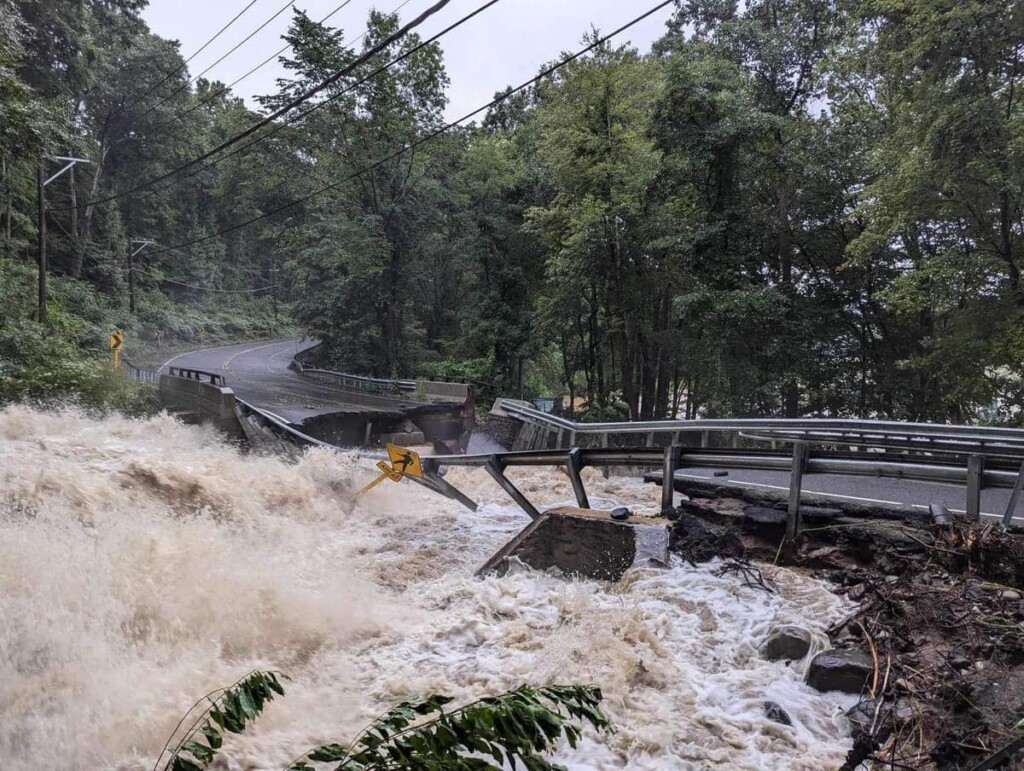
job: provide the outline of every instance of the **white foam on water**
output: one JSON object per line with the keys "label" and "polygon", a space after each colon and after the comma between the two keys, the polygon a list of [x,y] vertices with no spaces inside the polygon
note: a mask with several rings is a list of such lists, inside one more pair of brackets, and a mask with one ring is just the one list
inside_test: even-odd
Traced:
{"label": "white foam on water", "polygon": [[[476,514],[412,484],[380,486],[355,505],[351,492],[375,474],[372,460],[312,450],[297,464],[239,454],[205,430],[183,426],[166,417],[141,421],[12,407],[0,412],[0,767],[6,771],[37,769],[148,769],[179,716],[198,697],[257,668],[279,668],[291,677],[286,698],[273,703],[251,732],[228,743],[226,768],[259,771],[281,767],[312,744],[349,738],[378,713],[413,692],[446,692],[464,701],[524,684],[583,683],[599,685],[618,732],[608,738],[588,734],[578,749],[560,748],[557,758],[572,769],[819,769],[839,766],[850,744],[841,710],[855,700],[836,694],[819,694],[803,685],[800,667],[761,660],[757,651],[773,624],[795,623],[816,631],[816,646],[826,644],[822,630],[848,610],[823,584],[783,569],[766,569],[781,591],[773,596],[742,586],[735,575],[715,576],[715,565],[635,569],[616,585],[571,580],[516,565],[505,577],[474,578],[477,566],[529,521],[482,470],[451,469],[448,479],[483,504]],[[587,470],[584,478],[593,499],[655,514],[658,489]],[[513,469],[514,481],[541,507],[572,499],[569,480],[557,470]],[[776,701],[793,719],[791,728],[764,717],[763,701]]]}

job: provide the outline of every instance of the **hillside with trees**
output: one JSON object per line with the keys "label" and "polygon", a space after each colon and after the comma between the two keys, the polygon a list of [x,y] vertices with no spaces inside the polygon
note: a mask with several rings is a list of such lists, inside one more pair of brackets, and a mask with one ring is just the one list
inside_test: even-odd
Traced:
{"label": "hillside with trees", "polygon": [[[102,352],[109,326],[122,326],[135,346],[264,337],[298,330],[322,338],[324,358],[337,368],[379,376],[457,376],[477,381],[485,396],[563,393],[586,400],[584,417],[849,416],[948,421],[1024,422],[1024,111],[1021,100],[1024,5],[989,0],[880,2],[872,0],[679,0],[664,36],[646,54],[615,38],[561,67],[538,63],[539,77],[469,120],[444,132],[448,85],[442,39],[427,46],[414,30],[360,61],[402,26],[397,17],[373,11],[362,30],[334,30],[296,9],[280,55],[288,76],[250,107],[221,83],[191,78],[180,46],[151,33],[139,16],[145,0],[0,0],[0,400],[75,391]],[[61,169],[57,156],[89,158],[46,187],[50,307],[45,322],[36,315],[37,181]],[[351,71],[243,142],[193,162],[345,68]],[[134,239],[156,241],[129,263]]]}

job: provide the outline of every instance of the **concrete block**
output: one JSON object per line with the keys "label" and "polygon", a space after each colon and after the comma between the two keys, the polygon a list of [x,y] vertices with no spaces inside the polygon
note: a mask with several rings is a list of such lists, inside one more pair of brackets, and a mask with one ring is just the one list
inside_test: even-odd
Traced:
{"label": "concrete block", "polygon": [[634,516],[624,521],[612,520],[610,512],[566,507],[545,512],[512,539],[480,568],[478,575],[505,572],[509,558],[515,558],[538,570],[557,568],[567,575],[598,580],[617,581],[631,567],[651,561],[667,564],[670,524],[666,519]]}

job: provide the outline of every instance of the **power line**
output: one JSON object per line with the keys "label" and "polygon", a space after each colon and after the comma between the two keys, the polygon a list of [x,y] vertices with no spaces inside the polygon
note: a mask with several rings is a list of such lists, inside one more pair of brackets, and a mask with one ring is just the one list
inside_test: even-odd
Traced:
{"label": "power line", "polygon": [[265,28],[279,16],[294,4],[295,0],[289,0],[278,11],[213,63],[197,75],[187,80],[170,94],[145,111],[137,118],[133,122],[140,120],[170,100],[196,82],[205,74],[222,62]]}
{"label": "power line", "polygon": [[[196,158],[148,181],[121,193],[91,201],[86,205],[95,205],[118,199],[130,195],[168,178],[207,159],[253,134],[330,86],[344,76],[376,55],[449,4],[452,0],[438,0],[418,16],[359,57],[354,61],[253,125]],[[492,0],[491,5],[498,0]]]}
{"label": "power line", "polygon": [[[141,194],[147,196],[164,191],[240,153],[258,143],[272,136],[313,112],[326,106],[362,85],[388,69],[415,54],[494,5],[501,0],[490,0],[484,4],[439,32],[374,70],[327,99],[274,126],[274,128],[226,154],[215,159],[186,175],[171,179],[167,184]],[[103,203],[145,190],[152,184],[171,176],[172,172],[142,184],[131,190],[98,200],[93,203]],[[190,164],[186,164],[179,169],[187,169]]]}
{"label": "power line", "polygon": [[[157,130],[175,122],[198,110],[229,91],[256,72],[288,50],[290,46],[286,45],[231,83],[223,87],[196,104],[157,126]],[[323,24],[350,3],[353,0],[346,0],[316,23]],[[392,16],[401,10],[412,0],[405,0],[391,12]],[[364,32],[350,42],[350,46],[362,39],[368,33]]]}
{"label": "power line", "polygon": [[180,64],[177,68],[168,73],[159,81],[155,84],[138,99],[128,106],[121,109],[126,110],[142,102],[161,85],[171,78],[178,74],[190,62],[211,44],[259,0],[251,0],[248,4],[197,50]]}
{"label": "power line", "polygon": [[674,4],[675,0],[664,1],[610,33],[597,39],[590,44],[555,64],[541,71],[537,75],[514,88],[508,90],[486,104],[428,134],[416,141],[356,172],[275,209],[220,231],[163,249],[150,252],[151,256],[195,245],[243,228],[310,200],[374,170],[445,133],[481,113],[522,91],[613,38],[668,6]]}
{"label": "power line", "polygon": [[278,287],[274,284],[254,289],[222,289],[210,287],[184,282],[178,279],[164,277],[143,269],[135,269],[140,273],[146,274],[152,281],[167,283],[208,292],[240,294],[252,294],[267,291]]}

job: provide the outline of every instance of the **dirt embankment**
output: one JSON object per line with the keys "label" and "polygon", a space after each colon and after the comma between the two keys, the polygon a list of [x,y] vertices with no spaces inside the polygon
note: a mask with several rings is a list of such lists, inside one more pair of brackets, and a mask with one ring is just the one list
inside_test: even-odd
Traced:
{"label": "dirt embankment", "polygon": [[933,525],[930,517],[915,510],[872,510],[852,506],[815,505],[804,508],[802,536],[791,548],[783,548],[785,532],[784,501],[772,493],[734,488],[718,489],[706,484],[684,490],[690,498],[677,508],[673,550],[695,562],[718,556],[766,562],[786,562],[830,581],[860,607],[828,631],[834,648],[855,648],[870,655],[874,665],[859,705],[849,712],[855,742],[844,768],[901,769],[1024,769],[1024,536],[958,518],[948,525]]}

